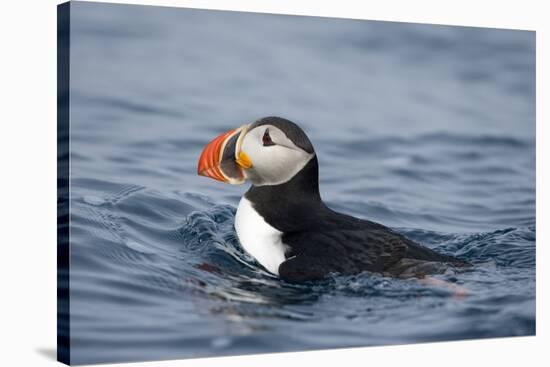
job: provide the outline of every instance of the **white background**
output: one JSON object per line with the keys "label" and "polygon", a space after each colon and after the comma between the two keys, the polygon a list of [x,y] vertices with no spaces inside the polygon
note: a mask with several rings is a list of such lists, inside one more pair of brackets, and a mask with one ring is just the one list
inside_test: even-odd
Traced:
{"label": "white background", "polygon": [[[55,365],[56,331],[56,10],[57,0],[2,1],[0,15],[0,89],[2,93],[0,101],[0,247],[0,308],[0,366],[42,366]],[[549,186],[548,154],[549,130],[543,126],[544,108],[548,106],[548,74],[544,66],[549,64],[549,11],[544,8],[545,1],[433,0],[396,1],[390,0],[370,4],[364,1],[277,0],[143,1],[117,1],[118,2],[310,15],[524,29],[537,30],[537,337],[528,337],[387,347],[346,349],[322,351],[131,364],[134,366],[306,366],[391,366],[400,364],[430,366],[537,366],[548,365],[550,358],[548,291],[548,279],[549,197],[544,188]]]}

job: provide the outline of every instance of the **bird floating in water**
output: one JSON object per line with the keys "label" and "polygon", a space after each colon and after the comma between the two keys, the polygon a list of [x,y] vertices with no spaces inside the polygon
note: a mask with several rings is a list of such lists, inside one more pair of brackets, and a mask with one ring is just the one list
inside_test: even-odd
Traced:
{"label": "bird floating in water", "polygon": [[251,124],[244,125],[220,135],[205,146],[198,163],[198,174],[231,184],[240,184],[248,180],[253,184],[240,201],[235,218],[235,228],[240,243],[246,252],[252,256],[268,271],[289,282],[297,282],[321,279],[330,273],[353,274],[368,271],[401,278],[414,277],[421,278],[428,274],[441,272],[449,266],[465,266],[465,262],[454,257],[436,252],[413,241],[385,226],[368,220],[357,218],[331,210],[322,200],[319,188],[319,168],[316,153],[308,137],[300,127],[291,121],[277,117],[265,117]]}

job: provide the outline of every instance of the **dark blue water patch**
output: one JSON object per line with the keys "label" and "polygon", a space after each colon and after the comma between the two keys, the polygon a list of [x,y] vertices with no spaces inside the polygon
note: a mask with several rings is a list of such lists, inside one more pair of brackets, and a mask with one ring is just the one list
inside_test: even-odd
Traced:
{"label": "dark blue water patch", "polygon": [[162,107],[151,104],[151,101],[141,101],[138,103],[132,102],[127,99],[123,99],[113,96],[94,96],[72,95],[72,97],[80,99],[79,103],[81,103],[93,106],[107,106],[109,109],[122,110],[126,112],[131,111],[131,113],[150,115],[158,116],[185,117],[179,112],[170,110],[167,106]]}
{"label": "dark blue water patch", "polygon": [[509,136],[486,135],[484,136],[473,135],[469,136],[444,133],[433,133],[425,135],[419,140],[423,142],[435,142],[441,144],[458,145],[456,144],[467,145],[477,148],[485,148],[490,147],[497,148],[499,147],[522,148],[526,147],[530,142],[517,138]]}

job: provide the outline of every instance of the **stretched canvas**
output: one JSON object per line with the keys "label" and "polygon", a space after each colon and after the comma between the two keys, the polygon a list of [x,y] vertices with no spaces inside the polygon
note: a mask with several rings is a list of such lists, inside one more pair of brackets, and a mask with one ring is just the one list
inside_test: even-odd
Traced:
{"label": "stretched canvas", "polygon": [[58,360],[68,364],[125,362],[535,335],[535,31],[421,24],[71,1],[58,6]]}

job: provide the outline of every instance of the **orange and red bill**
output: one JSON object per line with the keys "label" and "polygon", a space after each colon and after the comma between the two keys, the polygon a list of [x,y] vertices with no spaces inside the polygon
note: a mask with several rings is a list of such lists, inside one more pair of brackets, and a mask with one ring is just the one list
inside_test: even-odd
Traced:
{"label": "orange and red bill", "polygon": [[205,146],[200,156],[198,164],[198,174],[203,176],[212,178],[216,180],[231,184],[239,184],[244,182],[245,178],[243,169],[251,165],[242,164],[242,154],[240,150],[243,138],[247,131],[247,124],[236,129],[231,130],[218,136]]}

